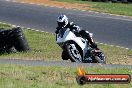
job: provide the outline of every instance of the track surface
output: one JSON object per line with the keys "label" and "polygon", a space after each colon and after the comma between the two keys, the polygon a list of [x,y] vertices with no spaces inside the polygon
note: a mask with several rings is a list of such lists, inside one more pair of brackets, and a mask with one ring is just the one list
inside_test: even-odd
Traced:
{"label": "track surface", "polygon": [[76,67],[75,68],[81,65],[81,66],[88,67],[96,67],[111,68],[127,68],[132,69],[132,65],[127,65],[113,64],[115,65],[109,64],[95,64],[91,63],[93,64],[89,63],[74,63],[63,61],[40,61],[42,60],[38,61],[40,60],[36,61],[38,60],[33,61],[29,60],[14,60],[4,59],[0,59],[0,63],[5,64],[15,64],[19,65],[34,66],[57,66],[70,67],[74,67],[72,68]]}
{"label": "track surface", "polygon": [[68,10],[59,8],[42,6],[33,5],[16,3],[8,2],[1,0],[0,1],[0,21],[22,26],[27,27],[33,28],[45,31],[52,32],[52,34],[55,30],[56,26],[56,19],[59,14],[66,14],[69,18],[69,19],[73,21],[82,28],[94,33],[94,37],[95,41],[109,44],[122,46],[128,48],[132,49],[132,38],[131,40],[132,32],[132,18],[127,17],[115,16],[110,16],[112,15],[98,13],[81,11],[75,10]]}

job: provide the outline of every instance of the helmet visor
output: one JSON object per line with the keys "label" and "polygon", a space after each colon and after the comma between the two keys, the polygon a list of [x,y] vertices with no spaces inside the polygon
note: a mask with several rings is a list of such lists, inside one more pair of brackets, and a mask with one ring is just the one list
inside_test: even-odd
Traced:
{"label": "helmet visor", "polygon": [[64,27],[65,26],[65,22],[57,22],[59,27]]}

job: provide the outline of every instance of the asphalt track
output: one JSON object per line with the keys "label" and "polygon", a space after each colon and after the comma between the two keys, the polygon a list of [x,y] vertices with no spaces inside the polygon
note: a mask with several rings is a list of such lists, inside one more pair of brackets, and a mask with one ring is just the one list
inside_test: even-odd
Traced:
{"label": "asphalt track", "polygon": [[54,33],[56,26],[56,19],[59,14],[66,14],[69,18],[72,22],[73,21],[83,29],[87,30],[90,32],[94,33],[94,38],[96,42],[106,43],[108,44],[120,46],[132,49],[132,38],[131,40],[132,32],[132,18],[119,16],[115,16],[106,14],[91,12],[82,11],[76,10],[69,10],[60,8],[44,6],[33,5],[16,3],[3,1],[4,0],[0,0],[0,21],[3,22],[9,23],[22,26],[25,27],[33,28]]}
{"label": "asphalt track", "polygon": [[[56,27],[56,17],[60,14],[66,14],[71,20],[76,22],[80,27],[94,33],[95,39],[97,42],[101,42],[110,44],[122,46],[130,48],[132,48],[132,38],[131,40],[132,32],[132,18],[119,16],[115,16],[111,15],[98,13],[92,12],[88,12],[76,10],[69,10],[58,8],[53,7],[41,6],[25,4],[14,3],[10,2],[6,2],[2,0],[0,0],[0,22],[4,22],[22,26],[25,27],[33,28],[38,29],[42,31],[54,32]],[[21,65],[40,66],[64,66],[77,67],[78,65],[82,65],[88,67],[95,67],[114,68],[122,68],[126,67],[128,68],[132,68],[132,65],[118,65],[120,64],[115,65],[111,64],[107,65],[101,64],[90,64],[78,63],[74,63],[62,61],[44,61],[18,60],[0,59],[0,63],[5,64],[16,64]]]}
{"label": "asphalt track", "polygon": [[10,59],[12,60],[8,59],[0,59],[0,63],[3,64],[14,64],[18,65],[33,66],[56,66],[67,67],[71,67],[76,68],[80,66],[87,67],[87,68],[94,67],[98,67],[103,68],[101,67],[106,68],[127,68],[132,69],[132,65],[128,65],[114,64],[115,65],[111,64],[98,64],[94,63],[96,64],[90,63],[73,63],[65,61],[49,61],[35,60],[36,61],[30,60],[16,60]]}

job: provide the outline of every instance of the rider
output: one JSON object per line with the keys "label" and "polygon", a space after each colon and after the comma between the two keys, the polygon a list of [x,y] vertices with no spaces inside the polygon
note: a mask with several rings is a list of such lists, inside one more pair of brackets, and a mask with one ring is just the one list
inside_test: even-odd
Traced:
{"label": "rider", "polygon": [[69,22],[68,19],[69,18],[65,15],[60,15],[57,20],[58,27],[56,29],[55,33],[57,34],[60,32],[58,31],[64,28],[69,28],[70,30],[70,31],[74,32],[75,35],[79,35],[87,39],[89,42],[92,48],[97,48],[97,45],[93,40],[91,36],[91,33],[87,32],[89,31],[81,30],[79,26],[76,26],[73,22]]}

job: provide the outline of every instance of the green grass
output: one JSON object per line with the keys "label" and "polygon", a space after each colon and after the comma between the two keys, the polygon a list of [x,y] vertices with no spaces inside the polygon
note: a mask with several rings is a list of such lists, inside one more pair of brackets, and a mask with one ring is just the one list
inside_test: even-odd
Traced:
{"label": "green grass", "polygon": [[[54,35],[53,35],[49,33],[45,33],[37,32],[29,30],[24,29],[23,31],[25,35],[30,47],[32,51],[30,52],[21,52],[13,53],[7,54],[9,53],[2,54],[4,53],[0,54],[0,58],[8,58],[23,59],[28,59],[32,60],[30,59],[34,60],[32,59],[39,60],[39,59],[43,60],[41,59],[46,60],[44,59],[49,60],[53,60],[60,59],[61,50],[59,46],[56,44]],[[12,28],[8,26],[0,24],[0,28],[6,28],[4,27],[9,28]]]}
{"label": "green grass", "polygon": [[55,37],[52,35],[48,33],[34,32],[36,31],[27,30],[23,30],[25,35],[26,35],[26,39],[28,40],[29,45],[31,49],[31,52],[20,52],[8,54],[7,53],[3,54],[0,55],[0,58],[15,58],[20,59],[18,58],[23,59],[21,58],[30,59],[46,59],[48,60],[53,59],[51,60],[60,58],[60,54],[61,50],[57,45],[55,42]]}
{"label": "green grass", "polygon": [[[128,84],[89,84],[82,86],[78,85],[76,81],[76,76],[78,72],[77,73],[77,68],[65,67],[51,67],[45,66],[47,67],[35,66],[28,66],[12,65],[8,65],[0,64],[0,88],[131,88],[132,86],[132,82]],[[88,74],[123,74],[132,74],[132,69],[123,68],[117,69],[113,69],[95,68],[85,68],[86,72],[88,72]]]}
{"label": "green grass", "polygon": [[132,16],[132,4],[128,4],[118,3],[110,3],[96,2],[91,2],[90,0],[86,1],[80,0],[55,0],[58,1],[64,2],[62,1],[66,2],[75,3],[87,4],[91,6],[88,8],[93,8],[94,11],[102,12],[116,14],[123,15]]}
{"label": "green grass", "polygon": [[[24,29],[24,33],[28,41],[30,48],[31,46],[32,51],[28,52],[21,52],[13,53],[7,54],[9,53],[1,54],[0,53],[0,58],[11,59],[20,59],[37,60],[62,60],[61,58],[61,54],[62,50],[61,49],[56,43],[55,39],[55,35],[50,34],[52,33],[47,33],[37,32],[29,30]],[[100,45],[99,43],[99,46],[104,52],[107,58],[107,63],[110,64],[108,63],[119,64],[132,64],[132,50],[128,50],[120,48],[114,47],[112,47],[108,45]],[[0,24],[0,28],[2,27],[6,27],[10,28],[10,26],[8,26]]]}

